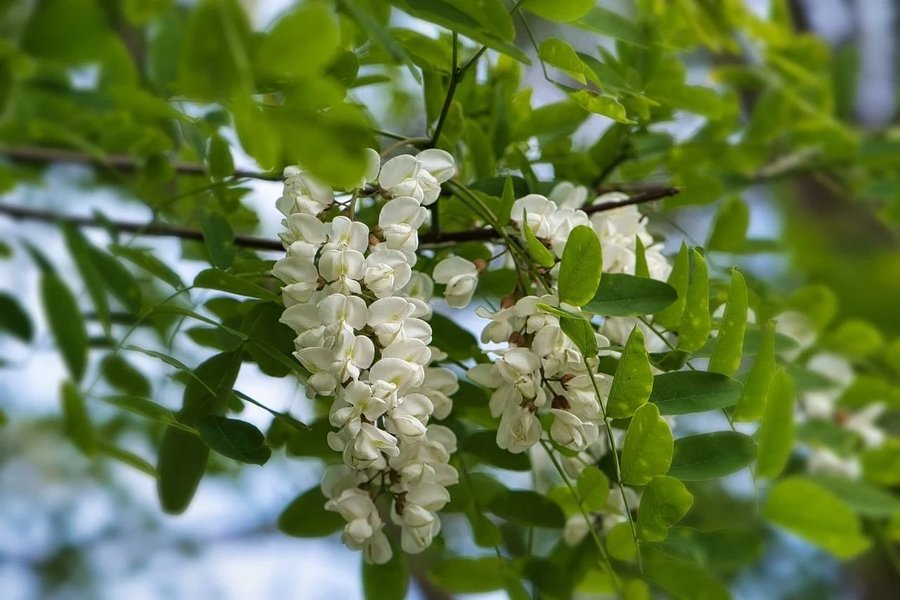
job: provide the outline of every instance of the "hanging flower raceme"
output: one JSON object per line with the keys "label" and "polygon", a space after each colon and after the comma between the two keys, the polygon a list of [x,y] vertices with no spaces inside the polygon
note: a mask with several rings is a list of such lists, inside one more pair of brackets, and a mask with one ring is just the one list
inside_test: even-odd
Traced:
{"label": "hanging flower raceme", "polygon": [[[602,447],[600,429],[605,426],[601,401],[605,403],[612,377],[593,370],[588,374],[582,353],[562,330],[558,316],[550,308],[560,307],[556,286],[558,266],[547,272],[550,294],[507,299],[498,311],[491,312],[479,306],[475,313],[488,321],[481,334],[481,342],[507,345],[494,351],[498,358],[494,363],[478,365],[467,372],[471,380],[493,390],[490,402],[491,415],[499,419],[497,442],[500,447],[514,453],[524,452],[541,440],[544,433],[540,415],[548,412],[551,418],[547,437],[560,446],[576,451]],[[564,182],[556,186],[549,197],[533,194],[517,199],[510,210],[513,223],[524,234],[525,223],[537,239],[541,241],[560,259],[570,235],[577,226],[590,226],[599,238],[603,253],[605,272],[635,273],[637,240],[644,245],[648,264],[654,264],[651,276],[665,280],[671,269],[634,206],[619,207],[590,216],[582,209],[588,196],[587,189]],[[607,319],[601,333],[612,333],[616,337],[594,334],[602,355],[612,340],[623,345],[630,330],[639,322],[635,319]],[[621,196],[606,194],[594,200],[593,205],[619,201]],[[465,272],[461,266],[448,272],[458,277]],[[576,307],[562,306],[566,311],[579,312]]]}
{"label": "hanging flower raceme", "polygon": [[[451,397],[459,388],[454,372],[432,365],[439,351],[432,351],[429,303],[435,283],[425,274],[413,271],[418,247],[418,230],[427,218],[427,208],[440,195],[440,185],[456,171],[452,157],[442,150],[427,150],[415,156],[399,155],[367,173],[366,183],[379,183],[373,201],[383,200],[376,229],[351,218],[356,194],[351,195],[347,212],[335,215],[338,203],[332,190],[296,167],[286,168],[284,193],[276,205],[285,216],[281,238],[287,253],[272,270],[283,283],[284,322],[295,331],[296,358],[309,372],[307,395],[334,397],[328,420],[335,429],[328,436],[328,445],[341,455],[343,464],[328,468],[321,482],[327,509],[339,513],[347,522],[342,537],[345,545],[362,551],[368,562],[384,563],[392,553],[377,502],[381,497],[392,498],[391,518],[401,529],[401,547],[408,553],[422,552],[441,529],[438,513],[450,499],[446,487],[457,483],[457,472],[448,462],[457,445],[453,431],[429,421],[447,417],[452,407]],[[470,298],[475,283],[457,269],[452,276],[457,296]],[[378,154],[369,150],[370,163]]]}

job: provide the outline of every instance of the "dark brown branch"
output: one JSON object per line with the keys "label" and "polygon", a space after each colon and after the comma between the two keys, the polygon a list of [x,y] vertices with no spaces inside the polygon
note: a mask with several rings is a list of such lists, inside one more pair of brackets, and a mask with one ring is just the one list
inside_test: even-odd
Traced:
{"label": "dark brown branch", "polygon": [[[12,206],[0,205],[0,214],[16,220],[25,220],[50,223],[66,223],[81,227],[104,227],[108,225],[118,230],[143,236],[164,237],[172,237],[189,240],[203,241],[203,233],[198,230],[162,223],[140,223],[116,221],[103,221],[93,217],[63,216],[51,211]],[[492,227],[454,232],[425,232],[420,237],[420,243],[424,245],[432,245],[478,241],[490,241],[500,237]],[[654,201],[677,194],[678,188],[661,188],[646,191],[621,201],[585,207],[585,212],[594,213]],[[278,240],[238,234],[235,238],[235,244],[241,247],[259,250],[281,252],[284,248]]]}
{"label": "dark brown branch", "polygon": [[[18,146],[14,147],[0,147],[0,155],[16,162],[33,164],[64,163],[87,165],[127,173],[133,172],[142,168],[142,164],[132,157],[123,155],[95,156],[78,151],[62,148],[54,148],[31,146]],[[242,170],[235,170],[231,177],[235,179],[243,179],[247,178],[271,181],[279,181],[283,178],[280,173],[270,173]],[[176,173],[194,175],[208,175],[207,170],[203,164],[174,161],[172,166]]]}

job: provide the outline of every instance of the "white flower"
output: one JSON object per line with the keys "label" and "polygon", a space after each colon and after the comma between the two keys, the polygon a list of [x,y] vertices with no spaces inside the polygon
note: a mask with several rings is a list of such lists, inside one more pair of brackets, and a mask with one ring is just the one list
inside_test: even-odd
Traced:
{"label": "white flower", "polygon": [[378,223],[388,248],[401,251],[406,255],[415,256],[415,252],[418,247],[418,230],[427,216],[427,210],[421,206],[418,200],[410,196],[400,196],[389,201],[382,207],[379,217]]}
{"label": "white flower", "polygon": [[502,308],[498,311],[493,313],[479,305],[475,310],[476,315],[487,320],[492,321],[482,329],[480,337],[482,343],[494,342],[495,343],[503,343],[508,341],[513,332],[521,326],[525,322],[520,319],[515,319],[515,312],[513,307]]}
{"label": "white flower", "polygon": [[539,441],[542,429],[539,419],[529,410],[521,407],[512,406],[503,413],[498,429],[496,441],[499,447],[515,454],[524,452]]}
{"label": "white flower", "polygon": [[475,264],[463,258],[456,256],[451,256],[438,263],[434,268],[433,277],[435,282],[446,285],[444,296],[450,306],[457,308],[463,308],[469,304],[477,287],[478,275],[478,270]]}
{"label": "white flower", "polygon": [[361,288],[358,281],[363,275],[365,258],[361,252],[350,248],[342,249],[328,249],[323,251],[319,260],[319,273],[325,280],[331,284],[330,289],[333,291],[350,295],[361,293]]}
{"label": "white flower", "polygon": [[842,457],[826,447],[815,447],[812,451],[809,457],[807,466],[810,472],[817,474],[833,475],[853,479],[857,479],[861,476],[862,470],[859,460],[856,456]]}
{"label": "white flower", "polygon": [[579,544],[589,533],[592,527],[585,518],[585,516],[579,512],[570,516],[566,521],[563,534],[563,539],[568,546],[573,547]]}
{"label": "white flower", "polygon": [[[347,442],[343,449],[343,456],[345,463],[358,470],[372,469],[381,470],[386,469],[387,463],[385,456],[397,456],[399,451],[397,438],[369,423],[362,423],[358,434],[352,439]],[[331,444],[333,437],[329,434],[329,444]]]}
{"label": "white flower", "polygon": [[[434,283],[431,277],[419,271],[413,271],[409,282],[399,293],[411,299],[418,300],[424,303],[430,302],[433,296],[434,290]],[[430,306],[427,314],[430,316]]]}
{"label": "white flower", "polygon": [[588,195],[588,189],[583,186],[578,186],[570,182],[564,181],[555,185],[547,198],[555,203],[559,208],[571,208],[576,209],[582,207],[586,203]]}
{"label": "white flower", "polygon": [[285,179],[283,195],[276,202],[276,206],[280,212],[286,216],[296,213],[304,213],[312,215],[317,215],[329,207],[334,201],[333,191],[328,187],[322,184],[296,166],[285,167],[283,174]]}
{"label": "white flower", "polygon": [[578,451],[584,450],[599,439],[599,432],[596,424],[591,422],[584,422],[572,413],[561,409],[551,409],[554,418],[550,431],[551,438],[563,447]]}
{"label": "white flower", "polygon": [[423,316],[422,306],[404,298],[391,296],[377,300],[369,306],[367,323],[375,333],[381,346],[386,346],[398,339],[416,338],[426,344],[430,343],[432,338],[432,331],[430,325],[423,320],[415,317]]}
{"label": "white flower", "polygon": [[368,243],[369,229],[365,224],[357,221],[352,221],[348,218],[343,216],[337,216],[326,227],[328,243],[324,245],[324,250],[343,250],[348,248],[356,251],[363,254],[368,249]]}
{"label": "white flower", "polygon": [[524,211],[526,223],[537,238],[550,239],[554,226],[552,219],[558,209],[557,205],[543,196],[536,194],[530,194],[516,200],[513,204],[511,210],[511,220],[517,223],[521,222]]}
{"label": "white flower", "polygon": [[411,269],[404,254],[398,250],[384,249],[377,249],[365,259],[363,280],[367,287],[379,298],[383,298],[395,293],[409,282],[411,275]]}
{"label": "white flower", "polygon": [[370,538],[362,548],[364,560],[368,563],[373,564],[383,564],[388,562],[392,556],[392,550],[387,537],[383,531],[379,530]]}
{"label": "white flower", "polygon": [[392,158],[383,164],[379,177],[380,186],[387,197],[411,196],[424,205],[429,205],[437,199],[440,193],[440,184],[452,177],[456,170],[453,157],[445,151],[436,149],[428,149],[415,156],[403,155]]}
{"label": "white flower", "polygon": [[533,352],[526,348],[512,348],[504,353],[494,364],[497,372],[504,381],[513,385],[524,397],[540,399],[543,404],[545,393],[540,382],[540,374],[541,362],[539,357]]}
{"label": "white flower", "polygon": [[358,488],[352,488],[344,491],[339,497],[329,500],[325,505],[326,510],[337,512],[347,521],[342,538],[345,543],[352,547],[360,547],[383,526],[375,504],[366,492]]}
{"label": "white flower", "polygon": [[451,397],[459,390],[459,383],[456,374],[451,370],[440,367],[425,367],[425,380],[421,387],[416,390],[429,398],[433,406],[433,416],[438,419],[443,419],[449,416],[453,405]]}
{"label": "white flower", "polygon": [[398,437],[404,443],[414,443],[423,438],[426,433],[426,425],[429,416],[433,410],[433,405],[427,397],[418,393],[408,393],[397,405],[386,418],[385,423],[387,430]]}
{"label": "white flower", "polygon": [[279,234],[281,240],[287,250],[288,255],[297,255],[312,260],[320,248],[326,241],[326,231],[325,226],[319,219],[312,215],[300,213],[296,213],[288,216],[282,223],[289,229]]}
{"label": "white flower", "polygon": [[346,465],[332,465],[326,468],[322,478],[320,486],[324,496],[330,500],[339,496],[346,490],[357,487],[361,480],[362,473],[353,469]]}
{"label": "white flower", "polygon": [[846,429],[855,432],[862,438],[864,446],[868,448],[880,446],[886,440],[886,434],[881,428],[877,426],[876,422],[885,411],[887,407],[881,403],[876,403],[854,413],[840,424]]}
{"label": "white flower", "polygon": [[272,273],[286,285],[282,289],[282,299],[286,306],[308,302],[318,287],[319,274],[314,264],[307,257],[299,255],[285,257],[277,261],[273,267]]}

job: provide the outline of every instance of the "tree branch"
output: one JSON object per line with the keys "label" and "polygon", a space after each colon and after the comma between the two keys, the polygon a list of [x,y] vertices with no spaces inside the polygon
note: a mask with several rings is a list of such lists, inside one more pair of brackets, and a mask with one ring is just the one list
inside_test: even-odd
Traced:
{"label": "tree branch", "polygon": [[[124,155],[95,156],[79,151],[62,148],[55,148],[31,146],[16,146],[14,147],[0,147],[0,155],[16,162],[35,164],[56,163],[66,163],[88,165],[127,173],[137,171],[143,167],[141,162],[132,157]],[[235,170],[231,178],[238,179],[249,178],[270,181],[282,181],[282,175],[278,172],[260,172],[244,170]],[[203,175],[208,176],[208,171],[204,165],[197,163],[190,163],[175,161],[171,165],[177,173],[193,175]]]}
{"label": "tree branch", "polygon": [[[81,227],[103,228],[110,226],[118,230],[142,236],[161,237],[170,237],[203,242],[203,233],[198,230],[158,222],[142,223],[103,220],[93,217],[65,216],[52,211],[13,206],[0,205],[0,214],[16,220],[24,220],[49,223],[66,223]],[[423,233],[420,237],[420,243],[424,245],[436,245],[474,241],[491,241],[501,236],[495,229],[489,227],[454,232],[432,231]],[[584,207],[584,211],[590,214],[653,201],[674,195],[679,192],[678,188],[669,187],[648,190],[622,201]],[[246,235],[236,235],[234,241],[237,246],[258,250],[283,252],[284,248],[279,240]]]}

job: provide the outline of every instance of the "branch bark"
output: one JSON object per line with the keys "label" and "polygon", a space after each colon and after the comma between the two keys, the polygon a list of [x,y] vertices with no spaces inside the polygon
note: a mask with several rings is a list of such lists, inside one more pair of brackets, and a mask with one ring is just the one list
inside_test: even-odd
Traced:
{"label": "branch bark", "polygon": [[[121,221],[107,221],[92,217],[64,216],[52,211],[13,206],[0,205],[0,214],[15,220],[24,220],[49,223],[66,223],[81,227],[98,228],[110,226],[120,231],[142,236],[161,237],[171,237],[188,240],[203,241],[203,233],[198,230],[158,222],[140,223]],[[497,239],[500,235],[492,227],[450,232],[425,232],[420,237],[420,243],[424,245],[436,245],[476,241],[489,241]],[[676,194],[680,191],[676,188],[661,188],[646,191],[619,202],[584,207],[584,211],[590,214],[659,200]],[[246,235],[236,235],[235,244],[242,247],[265,251],[283,251],[283,245],[277,240]]]}

